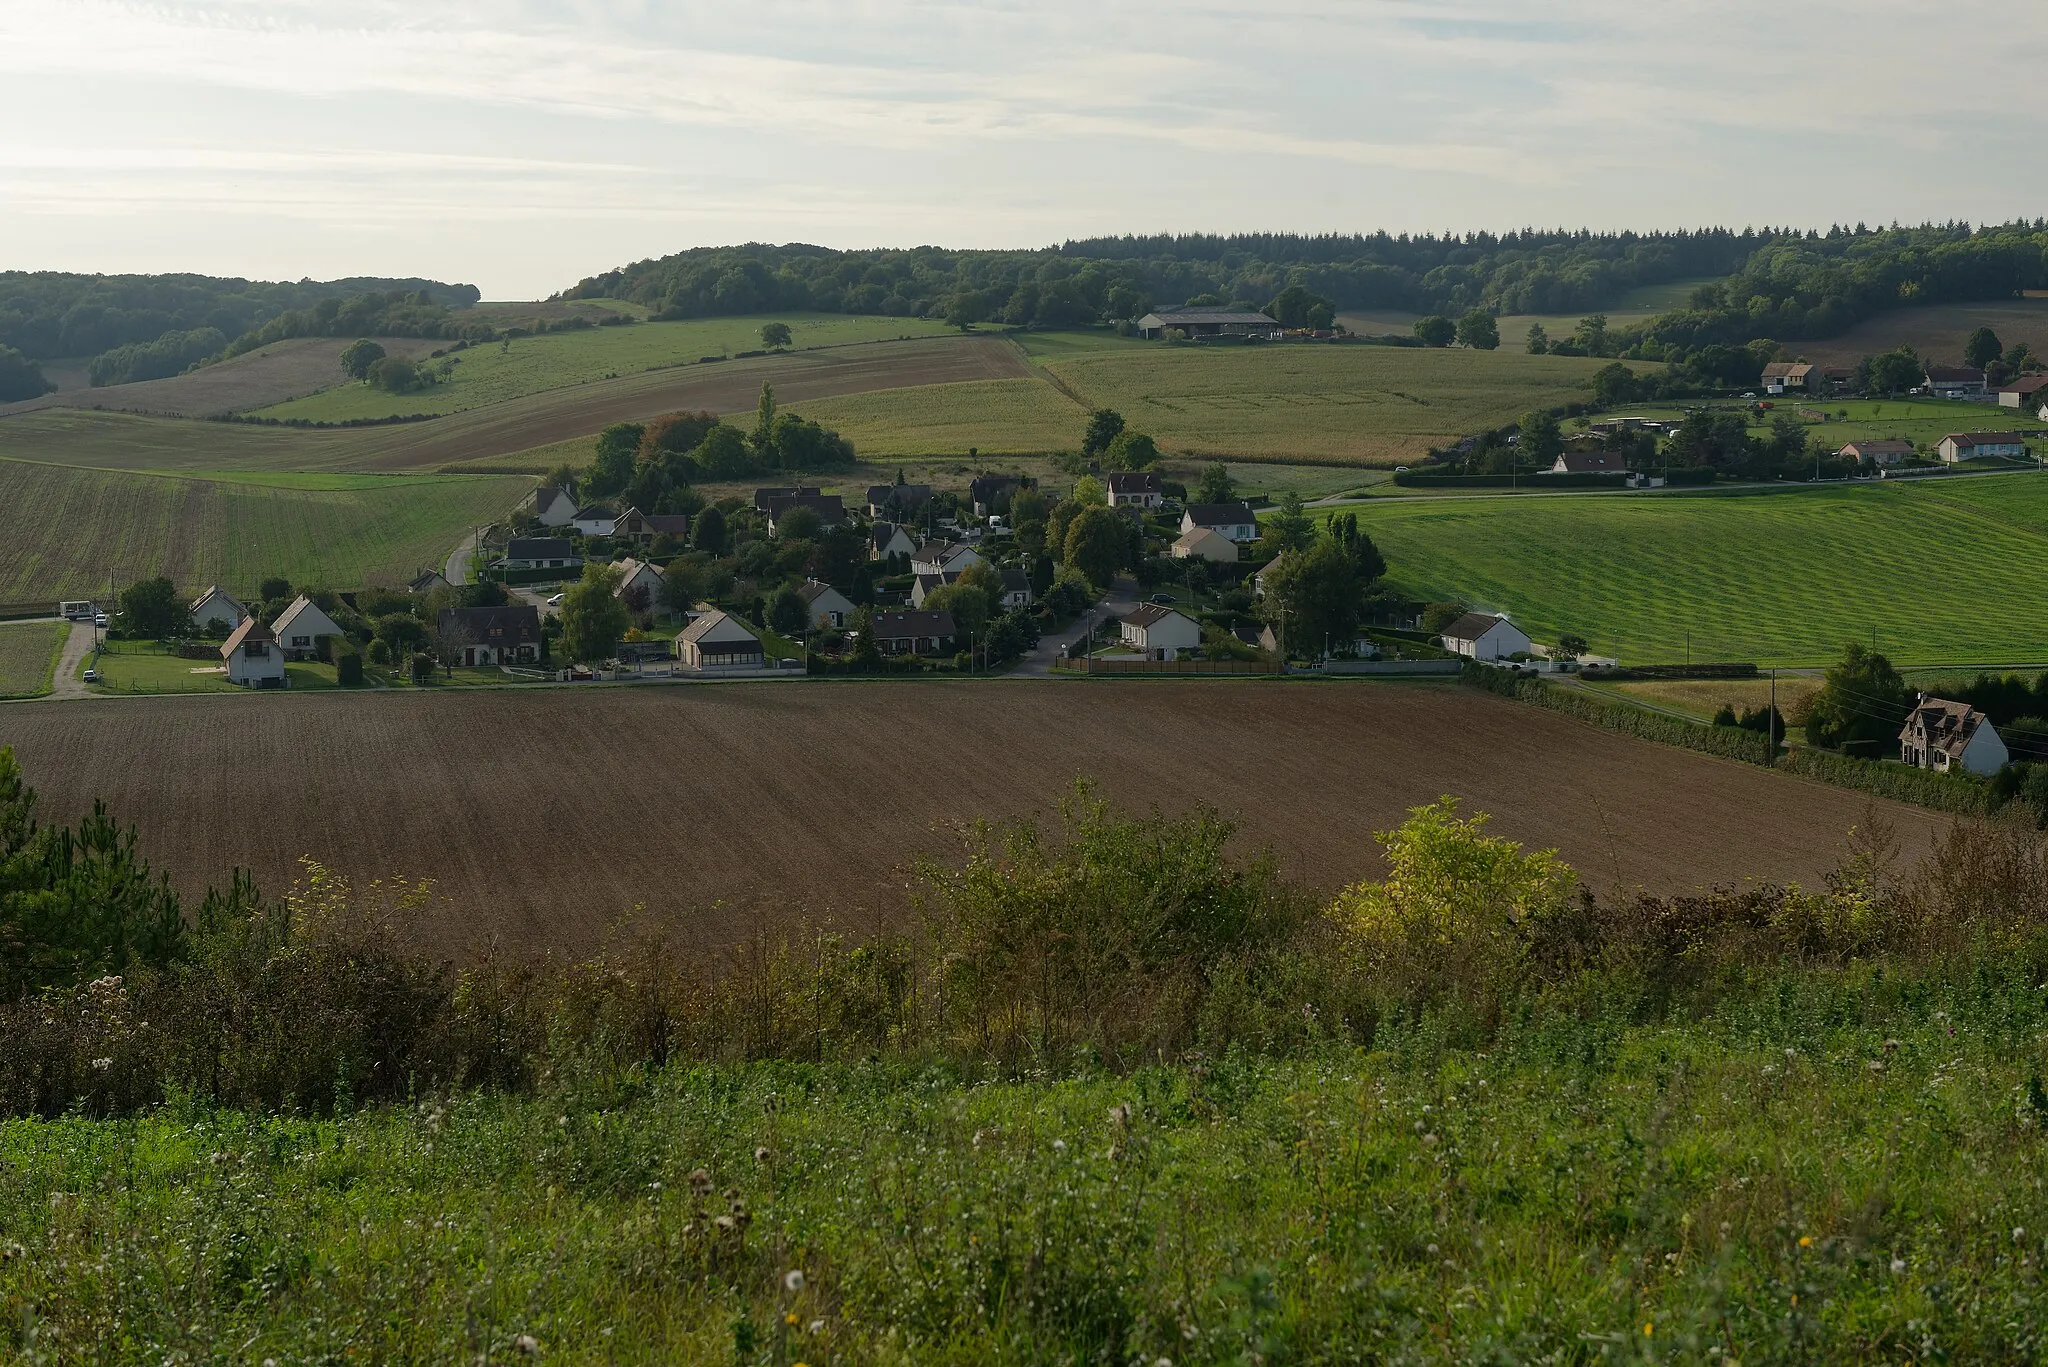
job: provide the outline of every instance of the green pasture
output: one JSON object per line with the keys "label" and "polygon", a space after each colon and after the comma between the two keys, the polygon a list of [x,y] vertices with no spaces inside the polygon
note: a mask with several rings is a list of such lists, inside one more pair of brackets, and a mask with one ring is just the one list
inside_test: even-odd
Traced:
{"label": "green pasture", "polygon": [[1389,562],[1391,580],[1418,597],[1506,612],[1541,642],[1569,630],[1585,635],[1597,651],[1640,662],[1736,659],[1791,665],[1825,663],[1849,640],[1872,642],[1901,665],[2048,661],[2048,620],[2036,609],[2048,599],[2048,476],[2018,475],[1807,488],[1776,492],[1378,500],[1351,505]]}
{"label": "green pasture", "polygon": [[951,334],[957,331],[934,319],[787,314],[643,324],[529,336],[450,353],[455,365],[449,381],[409,394],[393,395],[346,379],[337,369],[334,388],[257,411],[259,416],[331,421],[416,413],[444,414],[487,407],[534,394],[652,370],[696,363],[700,358],[761,349],[760,330],[767,322],[788,323],[796,350]]}
{"label": "green pasture", "polygon": [[1588,399],[1593,375],[1606,361],[1497,352],[1324,345],[1178,346],[1155,344],[1139,349],[1104,350],[1045,362],[1045,371],[1085,407],[1119,409],[1133,428],[1152,434],[1165,450],[1226,458],[1285,460],[1291,457],[1366,465],[1396,463],[1461,435],[1517,421],[1527,412]]}
{"label": "green pasture", "polygon": [[0,698],[34,696],[48,691],[56,662],[70,631],[70,624],[65,622],[25,622],[0,624]]}
{"label": "green pasture", "polygon": [[[124,694],[234,693],[246,691],[227,680],[218,658],[186,659],[153,642],[107,641],[99,653],[96,666],[100,677],[94,688],[103,693]],[[334,666],[315,661],[287,663],[286,668],[290,689],[332,689],[338,687]]]}
{"label": "green pasture", "polygon": [[246,473],[223,479],[84,469],[0,459],[0,500],[18,533],[0,539],[0,601],[52,599],[105,587],[110,573],[118,584],[162,573],[195,590],[213,582],[246,591],[267,575],[341,586],[401,582],[422,566],[437,566],[473,524],[498,520],[532,486],[520,476],[320,477],[308,488],[301,477],[272,482]]}

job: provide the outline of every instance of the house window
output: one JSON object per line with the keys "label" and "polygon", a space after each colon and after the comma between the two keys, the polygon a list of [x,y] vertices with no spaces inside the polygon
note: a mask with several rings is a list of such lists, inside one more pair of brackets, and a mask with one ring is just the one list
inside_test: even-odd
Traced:
{"label": "house window", "polygon": [[500,627],[493,627],[489,629],[489,636],[493,638],[498,638],[503,636],[503,629]]}

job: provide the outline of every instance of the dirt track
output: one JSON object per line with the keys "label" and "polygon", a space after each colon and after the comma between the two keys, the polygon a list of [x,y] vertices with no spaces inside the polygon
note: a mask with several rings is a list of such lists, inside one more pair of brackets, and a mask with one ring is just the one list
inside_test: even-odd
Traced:
{"label": "dirt track", "polygon": [[[145,852],[188,890],[247,865],[270,890],[287,884],[301,855],[318,857],[360,880],[395,874],[436,879],[447,900],[427,931],[453,947],[493,933],[517,948],[588,948],[615,914],[638,903],[701,943],[718,943],[809,908],[860,922],[904,908],[907,863],[917,852],[950,853],[952,823],[1045,810],[1076,775],[1094,775],[1121,800],[1176,812],[1206,800],[1241,822],[1247,840],[1275,848],[1290,873],[1330,888],[1377,870],[1372,834],[1445,792],[1494,814],[1497,834],[1560,850],[1596,888],[1639,884],[1662,892],[1750,877],[1812,881],[1835,863],[1842,836],[1867,810],[1860,795],[1592,730],[1545,712],[1444,685],[1018,682],[974,684],[807,683],[582,691],[200,697],[0,706],[0,743],[14,743],[48,820],[72,820],[102,795],[120,820],[140,825]],[[1923,849],[1940,820],[1911,808],[1886,807],[1908,852]]]}

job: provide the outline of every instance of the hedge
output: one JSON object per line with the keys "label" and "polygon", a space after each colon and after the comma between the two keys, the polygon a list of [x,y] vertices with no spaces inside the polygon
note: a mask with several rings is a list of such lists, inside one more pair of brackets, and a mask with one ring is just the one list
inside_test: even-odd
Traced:
{"label": "hedge", "polygon": [[1993,809],[1988,786],[1972,779],[1913,768],[1900,763],[1866,760],[1808,747],[1789,752],[1776,762],[1781,770],[1893,800],[1958,815],[1985,816]]}
{"label": "hedge", "polygon": [[1460,682],[1507,697],[1556,711],[1577,720],[1625,735],[1763,766],[1771,764],[1770,738],[1757,732],[1694,723],[1620,702],[1609,702],[1577,691],[1554,688],[1535,678],[1468,660],[1461,673]]}
{"label": "hedge", "polygon": [[1535,473],[1516,475],[1481,474],[1477,475],[1438,474],[1404,471],[1394,474],[1393,483],[1403,487],[1488,488],[1511,487],[1546,488],[1621,488],[1626,486],[1628,476],[1618,473],[1588,472],[1563,474]]}

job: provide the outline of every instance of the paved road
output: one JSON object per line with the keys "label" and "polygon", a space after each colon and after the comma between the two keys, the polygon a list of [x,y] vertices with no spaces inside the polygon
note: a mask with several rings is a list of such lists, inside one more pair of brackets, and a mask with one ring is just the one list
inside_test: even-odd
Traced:
{"label": "paved road", "polygon": [[77,698],[96,696],[77,677],[80,665],[91,651],[95,642],[96,632],[92,622],[73,622],[70,635],[61,653],[53,680],[50,698]]}
{"label": "paved road", "polygon": [[1088,631],[1091,623],[1130,612],[1137,606],[1139,590],[1135,581],[1129,578],[1118,578],[1107,597],[1087,615],[1063,632],[1043,637],[1036,648],[1024,656],[1010,673],[1011,677],[1050,677],[1053,672],[1053,665],[1068,645],[1081,639]]}
{"label": "paved road", "polygon": [[459,586],[469,582],[469,562],[476,547],[476,533],[473,532],[452,550],[445,563],[443,574],[450,584]]}

